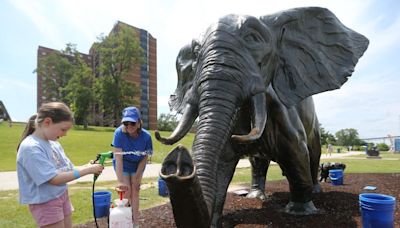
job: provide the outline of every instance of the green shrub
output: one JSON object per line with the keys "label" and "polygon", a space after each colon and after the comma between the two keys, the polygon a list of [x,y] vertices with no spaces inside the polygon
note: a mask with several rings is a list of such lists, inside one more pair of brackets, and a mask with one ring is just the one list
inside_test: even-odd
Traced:
{"label": "green shrub", "polygon": [[388,151],[389,150],[389,146],[387,144],[383,143],[379,143],[378,145],[377,143],[377,150],[380,151]]}

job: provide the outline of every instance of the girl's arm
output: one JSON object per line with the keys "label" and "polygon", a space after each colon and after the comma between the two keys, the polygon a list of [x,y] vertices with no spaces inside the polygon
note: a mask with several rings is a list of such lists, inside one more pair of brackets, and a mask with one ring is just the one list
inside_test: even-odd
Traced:
{"label": "girl's arm", "polygon": [[122,148],[118,148],[114,147],[113,151],[116,164],[115,165],[115,170],[118,182],[117,185],[117,190],[122,191],[126,191],[128,190],[128,186],[123,182],[123,161]]}
{"label": "girl's arm", "polygon": [[134,186],[138,192],[140,189],[141,181],[143,176],[144,170],[148,160],[148,155],[147,155],[139,162],[137,170],[134,176],[134,177],[136,180],[136,186]]}
{"label": "girl's arm", "polygon": [[148,141],[147,140],[146,149],[145,151],[150,151],[152,152],[147,154],[140,162],[138,166],[136,175],[135,175],[138,180],[138,183],[140,183],[140,181],[142,178],[143,173],[146,165],[148,161],[149,155],[150,154],[152,154],[153,149],[151,137],[150,137]]}
{"label": "girl's arm", "polygon": [[115,165],[115,170],[118,182],[122,182],[122,178],[123,164],[123,156],[121,152],[122,152],[122,148],[115,148],[114,146],[113,153],[114,153],[113,155],[115,159],[116,164]]}
{"label": "girl's arm", "polygon": [[98,164],[88,164],[88,165],[76,168],[75,167],[73,171],[62,172],[56,175],[56,176],[49,180],[49,183],[55,185],[65,184],[66,183],[74,180],[79,178],[80,177],[90,174],[101,174],[101,173],[104,168],[102,165]]}
{"label": "girl's arm", "polygon": [[148,155],[146,155],[139,163],[137,170],[137,174],[140,176],[140,180],[142,176],[146,165],[148,160]]}

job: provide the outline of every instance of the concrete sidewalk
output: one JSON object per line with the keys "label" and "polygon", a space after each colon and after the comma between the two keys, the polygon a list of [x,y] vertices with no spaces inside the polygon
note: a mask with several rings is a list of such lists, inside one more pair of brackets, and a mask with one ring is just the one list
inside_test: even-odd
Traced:
{"label": "concrete sidewalk", "polygon": [[[18,189],[18,184],[17,175],[16,171],[11,171],[9,172],[0,172],[0,191],[5,190],[13,190]],[[144,178],[151,177],[158,177],[161,169],[161,164],[147,164],[146,168],[143,175]],[[106,181],[116,180],[116,176],[114,170],[112,166],[106,166],[101,175],[98,177],[97,182]],[[349,156],[360,154],[366,154],[363,152],[359,152],[351,151],[353,152],[339,153],[334,153],[330,156],[326,154],[321,154],[321,159],[334,158]],[[76,180],[69,183],[71,184],[81,182],[89,182],[93,181],[93,175],[87,175]],[[250,167],[250,162],[246,159],[241,159],[238,164],[236,168],[241,168]]]}

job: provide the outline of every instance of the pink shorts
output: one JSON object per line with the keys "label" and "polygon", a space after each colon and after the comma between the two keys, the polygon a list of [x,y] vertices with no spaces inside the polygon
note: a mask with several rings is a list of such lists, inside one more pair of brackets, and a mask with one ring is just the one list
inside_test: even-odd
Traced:
{"label": "pink shorts", "polygon": [[68,190],[66,190],[61,196],[57,198],[41,204],[30,204],[29,207],[30,211],[38,226],[43,226],[53,224],[58,222],[64,220],[64,218],[70,216],[72,212],[72,208],[70,200],[68,194]]}

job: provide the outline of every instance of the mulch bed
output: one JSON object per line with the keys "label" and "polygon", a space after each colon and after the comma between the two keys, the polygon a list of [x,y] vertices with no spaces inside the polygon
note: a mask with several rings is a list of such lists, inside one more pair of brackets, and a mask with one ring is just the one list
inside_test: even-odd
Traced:
{"label": "mulch bed", "polygon": [[[400,227],[400,207],[399,203],[400,195],[400,173],[394,174],[345,174],[344,179],[344,185],[340,186],[334,186],[329,183],[321,182],[323,193],[315,194],[313,201],[316,207],[320,210],[319,214],[307,216],[297,216],[286,214],[281,211],[289,201],[289,191],[288,184],[286,180],[267,182],[266,191],[269,198],[266,202],[262,202],[256,199],[250,199],[231,193],[227,194],[223,215],[223,227],[249,228],[282,227],[321,227],[325,228],[334,227],[361,227],[361,216],[359,210],[359,193],[372,192],[390,195],[396,197],[396,206],[394,227]],[[140,227],[146,228],[149,227],[166,228],[175,227],[171,205],[169,203],[141,211]],[[94,222],[75,226],[77,228],[95,227]],[[373,191],[363,190],[366,185],[378,187]],[[101,220],[98,227],[107,227],[107,220]]]}

